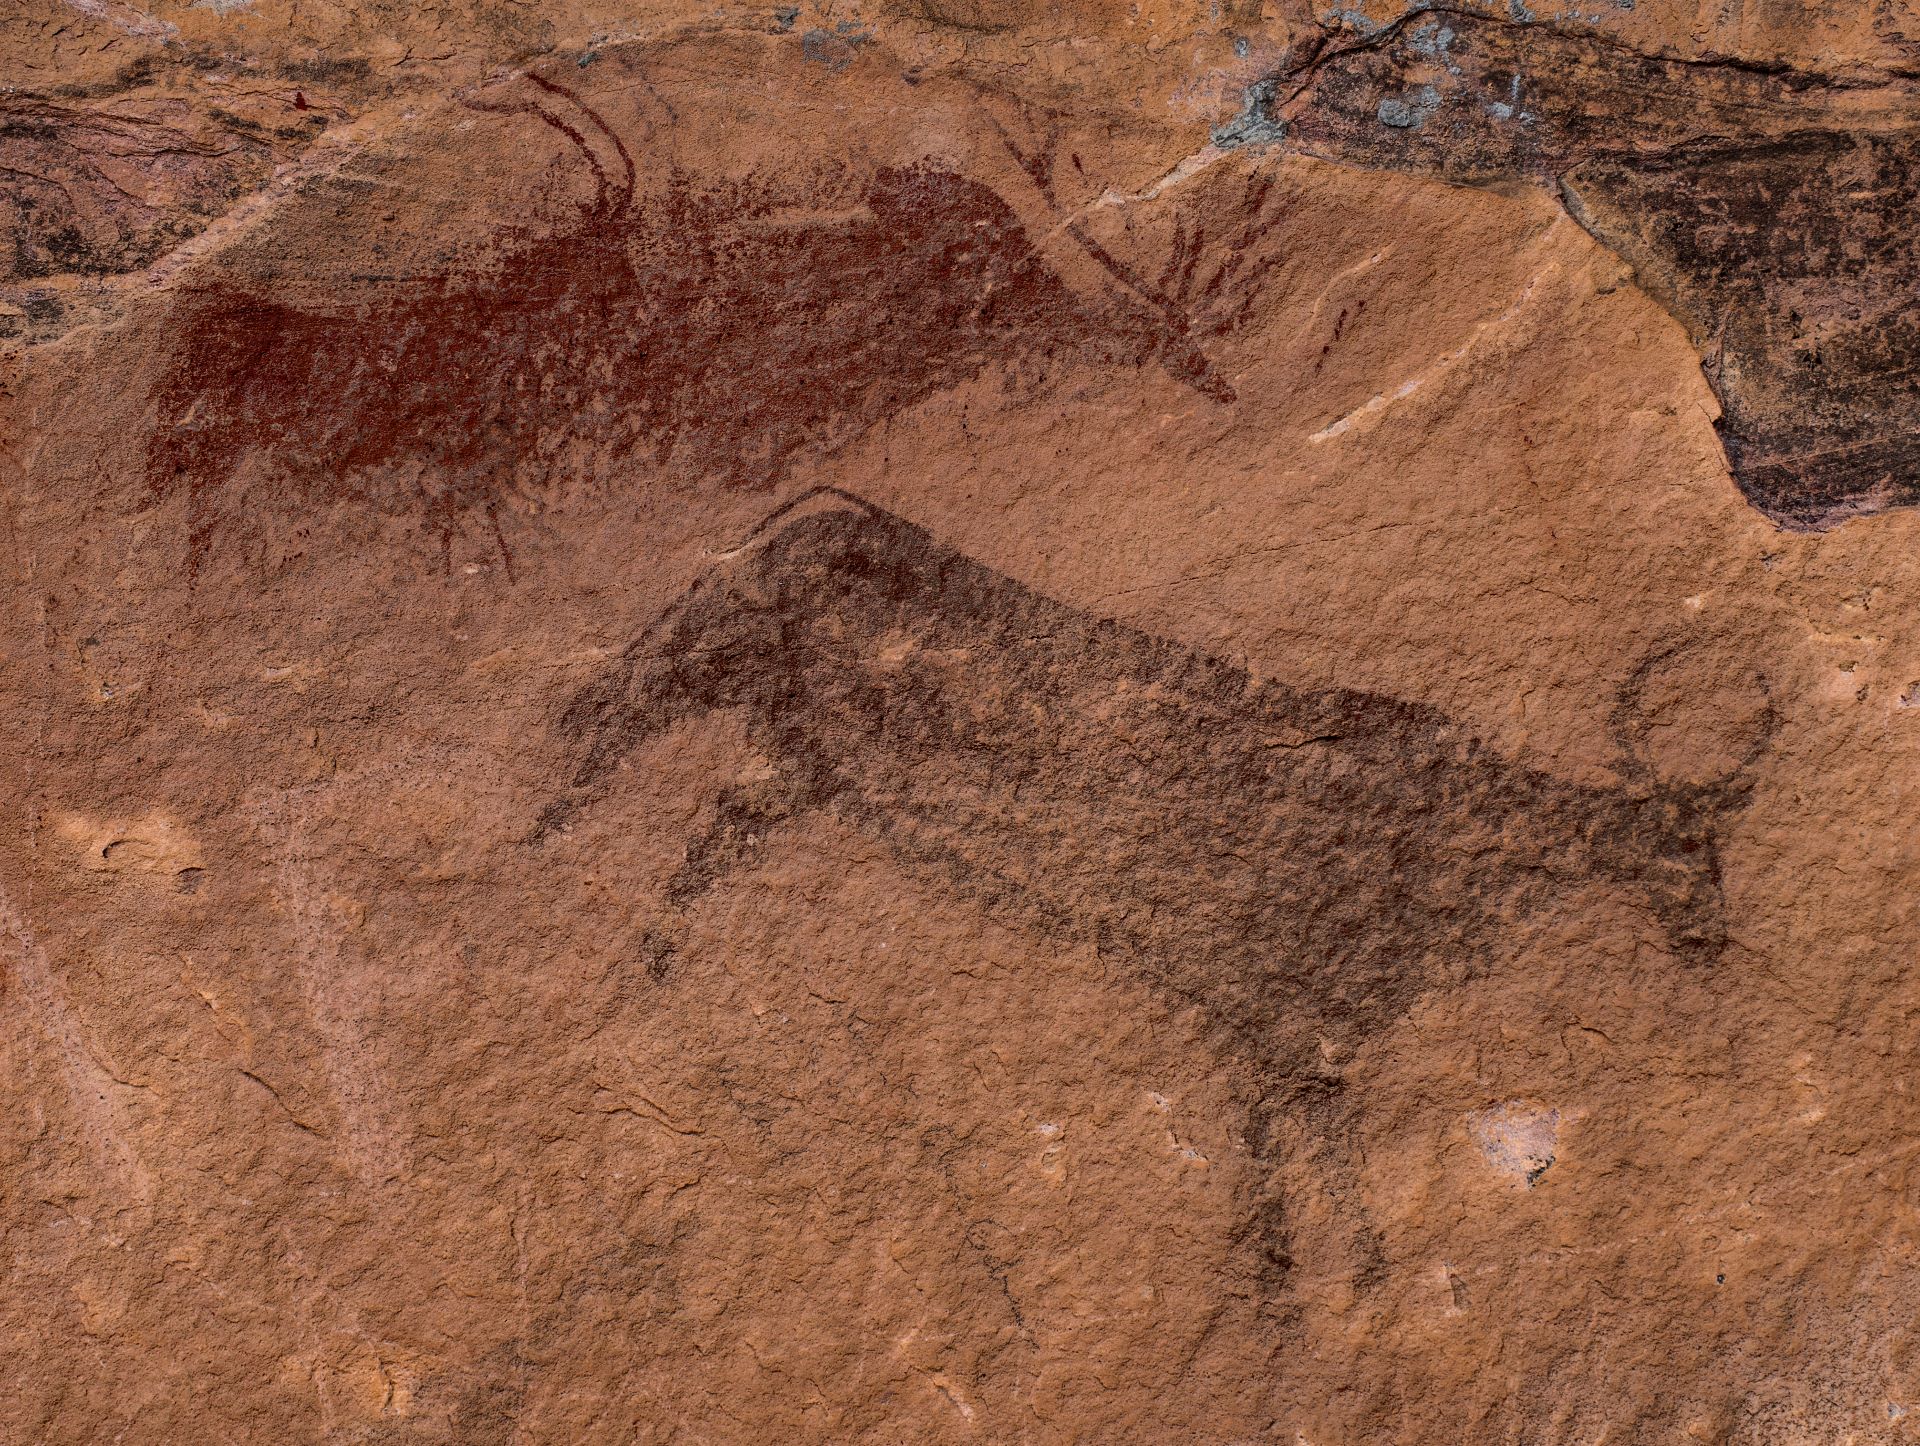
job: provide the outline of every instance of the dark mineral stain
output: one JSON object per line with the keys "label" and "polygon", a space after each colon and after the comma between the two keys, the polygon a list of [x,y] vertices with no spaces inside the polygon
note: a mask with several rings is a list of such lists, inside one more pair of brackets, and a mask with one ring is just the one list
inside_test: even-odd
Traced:
{"label": "dark mineral stain", "polygon": [[183,125],[137,109],[68,105],[39,98],[0,99],[0,284],[66,275],[97,277],[123,273],[145,265],[199,231],[241,196],[267,182],[277,158],[274,139],[258,126],[216,109],[206,120]]}
{"label": "dark mineral stain", "polygon": [[1802,529],[1826,526],[1862,512],[1920,502],[1920,389],[1912,384],[1920,352],[1913,302],[1920,270],[1913,220],[1920,197],[1920,89],[1904,78],[1843,81],[1780,67],[1677,60],[1640,54],[1598,36],[1426,7],[1357,41],[1319,46],[1289,79],[1284,115],[1290,144],[1313,155],[1477,185],[1524,179],[1559,190],[1573,216],[1634,266],[1641,282],[1689,328],[1724,410],[1719,426],[1735,479],[1748,499],[1777,523]]}
{"label": "dark mineral stain", "polygon": [[817,28],[807,31],[802,37],[803,53],[809,61],[824,65],[834,72],[842,71],[852,62],[860,47],[873,44],[871,35],[856,23],[840,22],[831,29]]}
{"label": "dark mineral stain", "polygon": [[1820,528],[1858,513],[1920,502],[1920,309],[1920,254],[1913,227],[1920,210],[1920,131],[1894,136],[1806,130],[1775,141],[1701,142],[1654,157],[1623,157],[1584,164],[1566,178],[1576,213],[1603,240],[1637,262],[1643,281],[1708,340],[1706,371],[1724,407],[1719,427],[1735,477],[1747,496],[1777,520],[1795,527]]}
{"label": "dark mineral stain", "polygon": [[[1269,1156],[1290,1139],[1339,1154],[1354,1111],[1330,1059],[1401,1017],[1421,993],[1497,967],[1526,945],[1526,923],[1594,888],[1617,891],[1647,913],[1678,960],[1710,964],[1725,944],[1717,828],[1747,797],[1742,778],[1700,786],[1660,781],[1643,761],[1637,674],[1615,708],[1624,782],[1613,788],[1579,786],[1504,758],[1432,708],[1377,694],[1256,683],[1241,669],[1048,599],[936,542],[923,529],[836,493],[775,515],[746,550],[696,584],[559,715],[559,734],[573,754],[569,781],[534,830],[544,838],[605,789],[619,761],[636,746],[691,718],[733,712],[776,773],[768,782],[723,789],[665,892],[679,909],[754,860],[769,836],[823,810],[885,845],[904,866],[974,901],[993,917],[1056,942],[1090,944],[1195,1011],[1249,1091],[1251,1143]],[[1278,1201],[1265,1202],[1249,1230],[1282,1273],[1290,1250]],[[1358,1270],[1379,1250],[1356,1218]]]}

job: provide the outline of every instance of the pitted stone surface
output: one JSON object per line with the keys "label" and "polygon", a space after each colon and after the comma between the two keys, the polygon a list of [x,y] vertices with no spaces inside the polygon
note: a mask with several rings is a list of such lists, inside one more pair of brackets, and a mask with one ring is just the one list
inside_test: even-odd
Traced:
{"label": "pitted stone surface", "polygon": [[0,882],[1,1440],[29,1442],[1903,1442],[1918,1418],[1911,1116],[1920,759],[1920,527],[1908,467],[1913,18],[1889,6],[1291,6],[895,0],[863,6],[32,0],[0,19],[1,775]]}

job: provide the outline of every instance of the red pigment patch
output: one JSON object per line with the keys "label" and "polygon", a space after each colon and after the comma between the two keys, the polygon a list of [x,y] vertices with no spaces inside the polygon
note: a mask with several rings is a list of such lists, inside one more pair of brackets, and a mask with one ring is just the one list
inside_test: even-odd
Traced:
{"label": "red pigment patch", "polygon": [[542,495],[591,459],[633,457],[737,487],[768,487],[803,449],[837,446],[886,416],[999,360],[1033,360],[1085,347],[1103,331],[1033,251],[1012,212],[988,186],[926,167],[885,170],[854,186],[823,180],[815,204],[834,218],[793,220],[793,199],[744,185],[698,191],[681,175],[637,205],[624,146],[616,168],[596,157],[577,127],[535,111],[574,141],[594,172],[598,195],[571,228],[545,237],[505,236],[492,263],[419,283],[397,295],[341,311],[310,310],[233,286],[212,286],[184,298],[176,348],[156,390],[157,423],[146,452],[146,480],[157,497],[189,496],[189,568],[197,572],[223,529],[240,529],[262,505],[229,489],[242,462],[261,453],[277,493],[309,508],[335,501],[420,521],[442,546],[480,521],[507,553],[499,519],[510,498]]}

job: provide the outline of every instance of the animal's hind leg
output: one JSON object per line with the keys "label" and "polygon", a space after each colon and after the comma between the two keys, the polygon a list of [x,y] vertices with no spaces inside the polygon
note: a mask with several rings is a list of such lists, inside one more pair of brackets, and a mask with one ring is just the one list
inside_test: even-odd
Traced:
{"label": "animal's hind leg", "polygon": [[1346,1294],[1358,1298],[1377,1283],[1386,1265],[1381,1239],[1362,1198],[1356,1106],[1338,1080],[1315,1077],[1263,1098],[1250,1112],[1249,1139],[1257,1176],[1240,1242],[1256,1252],[1266,1307],[1284,1319],[1292,1320],[1310,1300]]}

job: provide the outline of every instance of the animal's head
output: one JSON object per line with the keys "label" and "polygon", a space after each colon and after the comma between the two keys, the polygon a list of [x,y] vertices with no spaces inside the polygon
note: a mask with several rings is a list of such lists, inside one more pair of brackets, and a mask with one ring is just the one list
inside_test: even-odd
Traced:
{"label": "animal's head", "polygon": [[925,607],[924,591],[938,552],[922,530],[837,489],[819,489],[782,508],[763,521],[743,543],[723,554],[611,665],[570,699],[555,724],[574,761],[567,795],[546,810],[535,830],[536,839],[565,824],[626,754],[685,720],[736,707],[774,713],[823,665],[864,655],[868,644]]}

